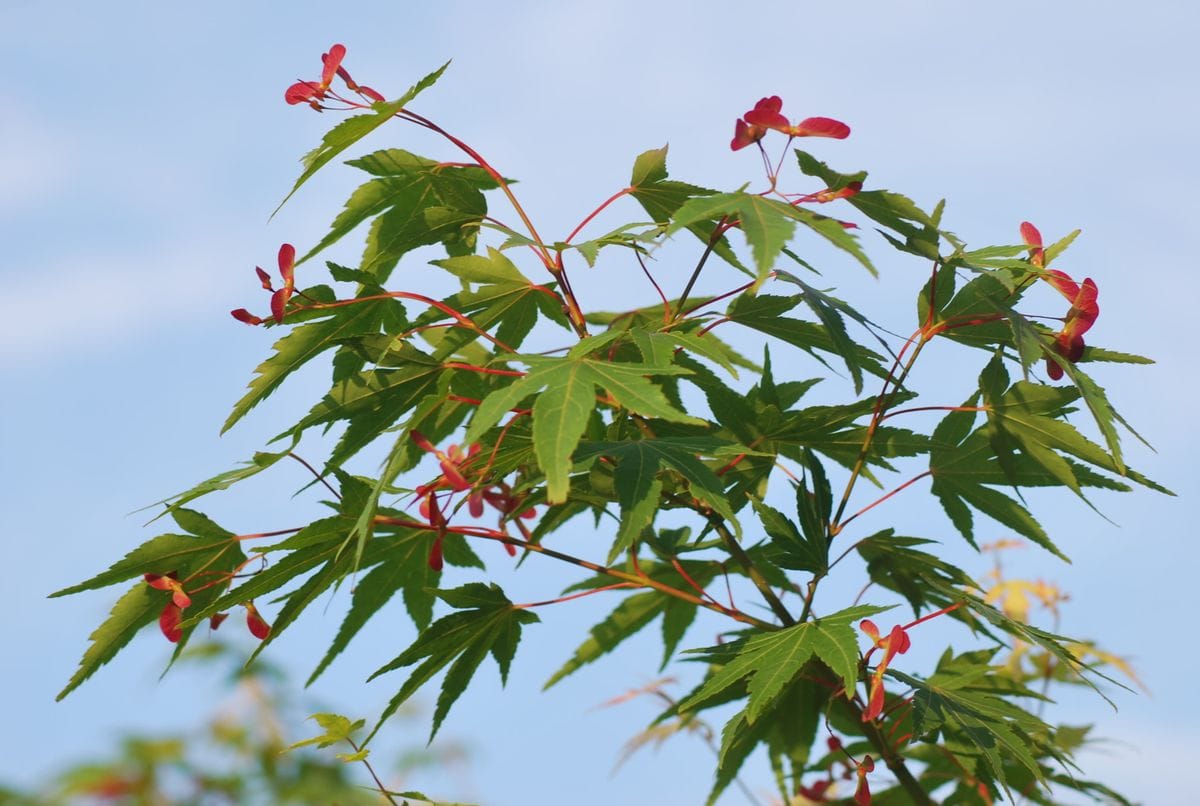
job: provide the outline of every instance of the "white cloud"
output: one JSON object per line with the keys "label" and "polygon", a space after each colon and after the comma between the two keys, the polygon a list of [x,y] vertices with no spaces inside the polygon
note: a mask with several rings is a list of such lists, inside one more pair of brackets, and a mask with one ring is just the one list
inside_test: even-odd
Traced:
{"label": "white cloud", "polygon": [[1172,728],[1159,723],[1152,725],[1128,725],[1120,723],[1111,727],[1119,730],[1119,737],[1109,742],[1099,743],[1081,751],[1078,756],[1085,776],[1099,780],[1137,803],[1150,804],[1180,803],[1190,800],[1183,789],[1186,775],[1200,749],[1200,733]]}
{"label": "white cloud", "polygon": [[213,268],[228,264],[231,259],[210,243],[200,247],[184,244],[163,251],[95,256],[81,256],[6,279],[4,293],[6,313],[0,320],[0,363],[23,363],[41,359],[67,349],[92,349],[109,345],[135,333],[148,334],[155,324],[185,317],[199,310],[209,314],[233,275]]}
{"label": "white cloud", "polygon": [[50,198],[64,185],[76,161],[75,148],[71,141],[49,123],[22,109],[17,99],[0,96],[0,108],[5,110],[0,119],[0,182],[0,213],[6,214],[33,207]]}

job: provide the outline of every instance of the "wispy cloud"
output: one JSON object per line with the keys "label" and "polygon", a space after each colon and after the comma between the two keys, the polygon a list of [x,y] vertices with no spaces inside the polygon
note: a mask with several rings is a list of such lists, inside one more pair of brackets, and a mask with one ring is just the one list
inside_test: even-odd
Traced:
{"label": "wispy cloud", "polygon": [[0,108],[5,111],[0,117],[0,143],[4,144],[0,152],[0,214],[8,214],[37,206],[51,198],[63,187],[76,162],[76,151],[72,140],[50,123],[23,109],[18,100],[0,96]]}
{"label": "wispy cloud", "polygon": [[0,320],[0,363],[20,364],[43,359],[65,350],[93,350],[114,345],[135,334],[147,335],[158,324],[203,312],[207,317],[230,285],[232,273],[213,270],[231,261],[219,248],[210,244],[181,244],[163,250],[136,253],[81,256],[5,280],[5,315]]}

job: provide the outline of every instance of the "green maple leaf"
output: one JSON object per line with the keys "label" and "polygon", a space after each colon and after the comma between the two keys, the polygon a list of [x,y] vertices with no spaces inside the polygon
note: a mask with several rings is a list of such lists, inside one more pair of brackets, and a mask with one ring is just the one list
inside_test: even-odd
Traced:
{"label": "green maple leaf", "polygon": [[345,119],[324,135],[321,144],[302,158],[304,170],[287,195],[276,209],[276,213],[308,179],[340,153],[388,121],[422,91],[435,83],[448,66],[448,61],[438,69],[424,77],[399,98],[393,101],[376,103],[371,114],[359,115]]}
{"label": "green maple leaf", "polygon": [[[655,222],[661,226],[667,226],[683,204],[692,198],[715,195],[717,191],[669,179],[666,167],[667,146],[642,153],[636,160],[631,176],[630,193],[642,206]],[[690,224],[685,227],[703,242],[713,244],[713,253],[741,271],[751,273],[737,258],[724,235],[712,242],[712,237],[715,232],[716,218]]]}
{"label": "green maple leaf", "polygon": [[854,382],[856,395],[861,392],[863,383],[863,368],[860,362],[861,347],[848,336],[842,316],[843,313],[866,327],[869,321],[855,309],[846,303],[827,294],[809,285],[791,273],[780,271],[776,274],[780,280],[800,286],[803,291],[801,298],[825,328],[834,349],[843,360]]}
{"label": "green maple leaf", "polygon": [[[365,724],[364,720],[356,720],[352,722],[349,718],[338,714],[330,713],[317,713],[310,716],[322,729],[322,733],[313,737],[293,743],[286,748],[287,751],[314,745],[320,748],[324,748],[339,743],[352,741],[353,734],[362,728]],[[351,759],[338,755],[343,760],[359,760],[366,757],[366,751],[360,751],[362,757]]]}
{"label": "green maple leaf", "polygon": [[[542,315],[567,330],[570,326],[562,310],[560,297],[547,286],[539,286],[524,276],[508,258],[497,250],[489,248],[487,255],[463,255],[433,262],[472,286],[442,300],[445,305],[468,317],[481,329],[491,332],[499,342],[517,349]],[[456,326],[446,332],[437,343],[433,356],[437,360],[443,360],[476,341],[480,336],[477,331]],[[431,308],[416,319],[414,326],[423,327],[447,318],[445,312]]]}
{"label": "green maple leaf", "polygon": [[113,607],[107,619],[90,634],[88,647],[81,659],[77,670],[56,697],[56,701],[60,701],[109,661],[129,642],[140,629],[154,622],[164,607],[164,601],[159,592],[140,582],[135,585],[124,594]]}
{"label": "green maple leaf", "polygon": [[[934,218],[922,210],[908,197],[893,192],[881,190],[863,190],[847,198],[847,202],[876,222],[904,236],[905,241],[901,242],[888,238],[898,248],[926,257],[937,258],[938,235],[952,239],[950,233],[940,231]],[[866,172],[843,174],[831,169],[824,163],[803,151],[795,150],[802,173],[821,178],[832,190],[840,189],[855,181],[862,183],[867,177]]]}
{"label": "green maple leaf", "polygon": [[771,538],[772,546],[778,550],[778,556],[773,556],[774,561],[784,568],[823,574],[828,568],[828,541],[824,534],[815,539],[797,529],[794,523],[777,510],[756,500],[752,500],[752,504],[767,535]]}
{"label": "green maple leaf", "polygon": [[1019,381],[1006,388],[1007,376],[1000,373],[997,378],[998,384],[987,391],[986,397],[989,435],[995,448],[999,442],[1003,447],[1018,450],[1063,485],[1082,496],[1081,485],[1073,466],[1063,455],[1072,456],[1099,468],[1125,477],[1163,493],[1173,493],[1128,467],[1116,457],[1089,440],[1072,425],[1060,418],[1067,406],[1081,396],[1077,389]]}
{"label": "green maple leaf", "polygon": [[1035,700],[1045,699],[986,663],[995,650],[988,650],[955,657],[948,649],[942,657],[934,674],[925,680],[889,668],[887,675],[913,689],[913,732],[919,736],[941,731],[948,737],[964,741],[978,753],[987,764],[987,769],[976,772],[989,774],[1002,784],[1006,781],[1004,761],[1015,761],[1038,781],[1044,781],[1043,771],[1034,754],[1039,744],[1032,737],[1052,734],[1050,728],[1039,718],[1008,701],[1006,697],[1020,697]]}
{"label": "green maple leaf", "polygon": [[[663,667],[668,662],[687,628],[695,618],[697,605],[673,598],[657,591],[646,591],[627,597],[604,619],[589,630],[590,635],[575,651],[570,659],[550,677],[542,689],[547,689],[585,665],[591,663],[610,652],[661,616],[664,645]],[[719,565],[709,562],[680,561],[690,578],[701,586],[705,586],[715,578],[720,569]],[[674,586],[688,586],[687,582],[671,567],[651,567],[647,564],[642,568],[650,577]],[[605,584],[611,582],[611,578],[603,577],[594,582]]]}
{"label": "green maple leaf", "polygon": [[150,573],[162,575],[172,572],[182,575],[194,568],[208,565],[228,552],[244,558],[234,534],[223,529],[201,514],[188,509],[178,508],[170,514],[188,534],[165,534],[154,537],[128,553],[106,570],[82,582],[49,594],[53,598],[108,586]]}
{"label": "green maple leaf", "polygon": [[[171,513],[177,524],[190,534],[165,534],[153,538],[132,551],[105,571],[83,582],[50,594],[56,597],[107,586],[148,574],[164,575],[173,572],[180,581],[231,572],[246,559],[237,536],[221,527],[200,513],[181,508]],[[171,599],[170,592],[153,589],[140,580],[116,603],[109,616],[89,637],[90,642],[77,670],[56,698],[61,700],[115,656],[141,628],[153,622]],[[223,586],[215,585],[201,590],[189,591],[192,600],[187,613],[205,610],[220,597]],[[194,623],[184,623],[182,636],[176,646],[176,658],[194,631]]]}
{"label": "green maple leaf", "polygon": [[495,182],[479,167],[447,166],[399,149],[386,149],[346,163],[367,171],[375,176],[354,191],[322,240],[295,262],[298,266],[333,244],[368,219],[383,215],[390,219],[387,225],[381,224],[369,257],[363,261],[363,279],[377,284],[382,278],[376,266],[385,258],[392,259],[417,246],[442,241],[473,243],[478,227],[463,230],[457,219],[477,222],[486,212],[486,202],[480,190],[496,187]]}
{"label": "green maple leaf", "polygon": [[813,621],[774,631],[758,634],[729,645],[694,651],[722,664],[699,688],[678,704],[678,711],[684,712],[704,707],[735,685],[745,683],[748,701],[744,719],[752,725],[797,677],[804,666],[814,658],[828,666],[841,682],[847,692],[853,691],[858,675],[859,650],[857,633],[850,623],[890,609],[870,606],[856,606]]}
{"label": "green maple leaf", "polygon": [[489,395],[478,408],[468,428],[465,442],[475,442],[503,416],[526,398],[536,394],[532,409],[534,449],[540,466],[547,479],[547,502],[554,504],[566,501],[573,453],[582,436],[588,420],[597,407],[596,388],[603,389],[622,406],[635,413],[674,422],[700,424],[704,422],[679,411],[667,400],[660,387],[648,380],[647,375],[679,375],[688,371],[680,367],[610,362],[586,357],[586,350],[594,348],[594,342],[583,342],[564,358],[533,356],[513,357],[531,366],[528,373],[512,384]]}
{"label": "green maple leaf", "polygon": [[456,175],[433,171],[418,173],[402,179],[377,179],[368,184],[382,183],[394,186],[389,201],[391,205],[374,219],[367,233],[366,244],[361,261],[363,270],[371,275],[376,283],[384,283],[404,255],[418,247],[441,242],[449,254],[468,254],[474,251],[479,224],[486,212],[486,200],[476,187]]}
{"label": "green maple leaf", "polygon": [[294,444],[286,450],[274,453],[264,452],[256,452],[250,461],[244,462],[242,466],[218,474],[203,481],[184,491],[157,502],[145,508],[164,505],[164,511],[155,516],[151,522],[180,508],[191,501],[214,492],[224,490],[267,469],[283,458],[289,455]]}
{"label": "green maple leaf", "polygon": [[886,529],[861,540],[856,544],[857,550],[867,565],[867,572],[872,582],[902,595],[913,608],[914,616],[919,616],[923,608],[944,607],[961,598],[966,590],[980,589],[973,579],[956,566],[928,552],[917,550],[918,546],[935,545],[935,541],[896,535],[893,529]]}
{"label": "green maple leaf", "polygon": [[658,507],[662,486],[658,474],[665,467],[674,470],[686,481],[691,494],[740,530],[733,509],[725,495],[722,481],[697,455],[733,455],[740,452],[734,443],[715,439],[694,437],[635,440],[624,442],[582,442],[575,454],[576,462],[602,455],[617,460],[614,484],[622,515],[618,536],[609,555],[609,563],[648,527]]}
{"label": "green maple leaf", "polygon": [[341,652],[362,628],[397,592],[401,592],[409,614],[418,628],[426,628],[432,619],[434,596],[430,591],[437,586],[441,573],[430,568],[428,561],[430,542],[427,533],[412,533],[395,542],[381,556],[378,564],[362,577],[354,587],[351,605],[332,643],[305,684],[310,686]]}
{"label": "green maple leaf", "polygon": [[669,235],[702,221],[725,218],[737,221],[751,248],[759,280],[765,279],[784,247],[794,235],[796,223],[802,224],[857,260],[874,275],[876,271],[855,237],[834,220],[782,201],[744,192],[737,192],[692,198],[679,208],[666,232]]}
{"label": "green maple leaf", "polygon": [[837,324],[841,322],[837,307],[831,300],[804,294],[784,296],[762,294],[754,297],[745,296],[737,298],[729,307],[726,314],[730,320],[800,348],[826,366],[825,359],[816,351],[839,356],[850,370],[857,389],[861,387],[861,373],[865,372],[884,379],[888,373],[881,365],[882,356],[848,338],[843,329],[835,334],[826,325],[789,317],[782,315],[803,302],[818,307],[822,316]]}
{"label": "green maple leaf", "polygon": [[337,310],[329,317],[297,326],[273,345],[276,352],[256,368],[256,375],[248,386],[248,391],[238,402],[222,427],[221,432],[226,432],[252,408],[268,396],[294,371],[325,350],[358,338],[378,333],[387,311],[398,303],[384,300],[359,303]]}
{"label": "green maple leaf", "polygon": [[458,610],[438,620],[422,631],[414,643],[398,656],[371,675],[371,679],[390,671],[420,663],[386,707],[368,741],[384,722],[426,682],[442,669],[449,665],[435,709],[430,737],[431,742],[451,706],[464,690],[485,657],[490,653],[499,665],[502,681],[506,680],[509,668],[520,640],[523,625],[539,622],[539,618],[532,612],[515,607],[496,584],[471,583],[452,590],[436,591],[436,595]]}
{"label": "green maple leaf", "polygon": [[399,366],[365,370],[338,381],[301,421],[274,439],[290,436],[298,439],[306,429],[320,425],[328,426],[339,421],[348,421],[347,428],[327,461],[327,465],[340,465],[387,430],[437,389],[441,376],[446,372],[440,363],[405,343],[390,356]]}

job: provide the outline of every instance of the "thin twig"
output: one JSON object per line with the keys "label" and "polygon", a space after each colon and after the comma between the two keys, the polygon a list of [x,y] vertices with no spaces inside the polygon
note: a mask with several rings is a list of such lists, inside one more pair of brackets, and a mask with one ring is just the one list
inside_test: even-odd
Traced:
{"label": "thin twig", "polygon": [[708,518],[710,523],[722,538],[731,555],[741,564],[751,580],[759,590],[770,608],[780,620],[785,627],[793,626],[796,622],[750,557],[718,516],[710,514]]}
{"label": "thin twig", "polygon": [[339,492],[330,485],[323,475],[318,473],[310,464],[294,452],[289,451],[288,455],[306,468],[313,475],[316,480],[320,482],[340,501],[342,497]]}

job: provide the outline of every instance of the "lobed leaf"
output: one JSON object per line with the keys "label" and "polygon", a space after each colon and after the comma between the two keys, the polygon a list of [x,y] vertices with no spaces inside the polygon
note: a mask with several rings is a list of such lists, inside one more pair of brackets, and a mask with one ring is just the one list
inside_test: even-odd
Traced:
{"label": "lobed leaf", "polygon": [[386,301],[371,301],[353,305],[337,310],[328,318],[306,323],[295,328],[274,344],[274,354],[259,365],[246,393],[237,403],[221,429],[221,433],[226,432],[252,408],[272,393],[294,371],[322,352],[349,340],[378,333],[387,306],[397,304]]}
{"label": "lobed leaf", "polygon": [[393,101],[376,103],[371,114],[367,114],[346,118],[325,134],[320,145],[302,158],[304,169],[292,188],[274,212],[278,211],[312,175],[346,149],[385,123],[398,113],[422,91],[435,83],[448,66],[448,61],[440,68],[424,77],[399,98]]}
{"label": "lobed leaf", "polygon": [[436,708],[430,738],[431,742],[452,704],[461,694],[484,658],[490,652],[495,658],[504,678],[520,638],[522,626],[539,621],[538,617],[527,610],[514,607],[497,586],[474,583],[449,591],[439,591],[438,596],[454,606],[471,608],[456,611],[438,620],[422,631],[414,643],[398,656],[373,674],[371,679],[390,671],[420,663],[386,707],[368,741],[389,716],[438,671],[453,663],[444,680]]}

